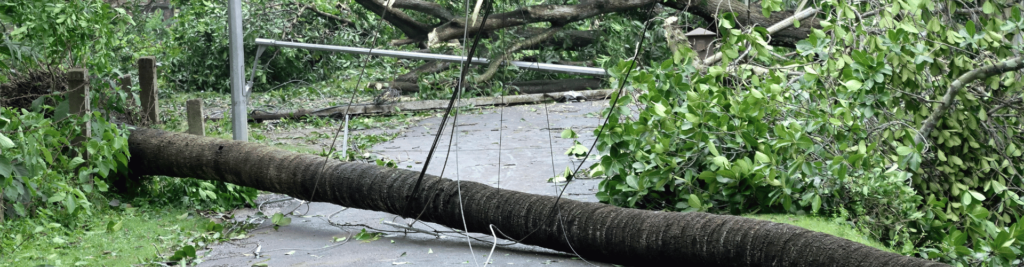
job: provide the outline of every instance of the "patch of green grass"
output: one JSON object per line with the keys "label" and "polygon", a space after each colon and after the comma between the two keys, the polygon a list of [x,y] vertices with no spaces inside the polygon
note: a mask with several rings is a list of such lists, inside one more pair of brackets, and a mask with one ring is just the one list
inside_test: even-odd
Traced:
{"label": "patch of green grass", "polygon": [[197,234],[209,220],[193,216],[181,217],[190,213],[186,209],[161,207],[157,208],[107,208],[95,210],[89,221],[79,222],[79,226],[71,229],[35,218],[9,222],[1,227],[0,233],[5,241],[14,241],[15,246],[3,248],[0,258],[0,266],[31,266],[42,265],[65,266],[124,266],[155,261],[168,257],[179,246],[189,238]]}
{"label": "patch of green grass", "polygon": [[868,235],[854,228],[850,225],[844,222],[838,222],[828,218],[796,215],[784,214],[756,214],[752,215],[744,215],[743,217],[770,221],[778,223],[783,223],[798,226],[810,230],[840,237],[885,251],[892,252],[896,252],[879,241],[873,239]]}

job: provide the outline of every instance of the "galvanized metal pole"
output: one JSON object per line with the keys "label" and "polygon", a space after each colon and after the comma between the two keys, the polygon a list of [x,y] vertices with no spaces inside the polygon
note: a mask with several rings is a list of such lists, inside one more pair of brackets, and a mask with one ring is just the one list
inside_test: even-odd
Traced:
{"label": "galvanized metal pole", "polygon": [[[295,48],[359,54],[392,57],[409,59],[432,60],[451,62],[464,62],[467,57],[452,55],[442,55],[426,53],[388,50],[341,46],[300,43],[274,40],[270,39],[257,38],[255,41],[257,45],[264,46],[271,46]],[[508,64],[516,66],[520,68],[545,71],[556,72],[602,76],[608,75],[606,71],[601,68],[585,67],[565,65],[531,62],[515,61],[507,61]],[[473,58],[471,64],[488,64],[489,60],[485,58]]]}
{"label": "galvanized metal pole", "polygon": [[229,35],[230,82],[232,95],[232,131],[234,140],[247,141],[248,137],[247,130],[247,111],[243,75],[244,77],[244,62],[243,45],[242,12],[240,0],[228,0],[228,13]]}

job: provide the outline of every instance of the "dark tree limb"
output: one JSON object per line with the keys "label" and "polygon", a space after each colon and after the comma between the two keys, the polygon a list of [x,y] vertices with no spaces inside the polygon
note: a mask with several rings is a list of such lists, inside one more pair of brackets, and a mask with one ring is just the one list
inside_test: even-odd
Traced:
{"label": "dark tree limb", "polygon": [[[740,25],[757,25],[763,27],[775,24],[794,15],[792,11],[783,11],[771,13],[769,18],[762,15],[760,6],[753,6],[749,9],[742,2],[735,0],[702,0],[698,1],[682,0],[670,0],[662,3],[663,5],[693,14],[704,19],[713,25],[717,25],[717,15],[725,13],[734,12]],[[815,16],[801,21],[801,27],[797,28],[787,28],[773,34],[769,44],[776,45],[794,47],[797,42],[806,38],[810,33],[813,28],[820,28],[820,22]]]}
{"label": "dark tree limb", "polygon": [[[563,30],[535,45],[521,48],[527,50],[539,49],[543,47],[559,47],[568,50],[580,50],[596,43],[600,37],[600,31],[594,30]],[[528,38],[545,33],[548,29],[530,27],[526,28],[513,30],[511,34],[524,38]]]}
{"label": "dark tree limb", "polygon": [[[539,22],[550,22],[554,24],[561,25],[603,14],[635,9],[658,1],[652,0],[606,0],[604,1],[593,1],[587,4],[569,5],[539,5],[521,8],[513,11],[491,15],[482,28],[477,26],[469,27],[469,34],[475,34],[481,31],[488,32],[493,30],[529,24]],[[462,36],[467,19],[460,17],[453,20],[436,28],[428,35],[427,42],[431,45]],[[480,25],[481,21],[477,21],[472,25]]]}
{"label": "dark tree limb", "polygon": [[573,91],[582,91],[592,89],[597,89],[601,87],[602,83],[602,79],[562,79],[558,80],[540,80],[520,82],[515,82],[508,85],[517,92],[523,94],[551,93]]}
{"label": "dark tree limb", "polygon": [[390,82],[374,82],[368,83],[367,87],[375,90],[378,86],[384,88],[389,87],[394,88],[400,90],[404,94],[409,94],[414,93],[419,91],[418,83],[412,82],[396,81],[398,80]]}
{"label": "dark tree limb", "polygon": [[[404,34],[412,39],[421,39],[425,37],[432,27],[428,25],[415,20],[402,11],[394,8],[387,8],[387,14],[383,16],[384,19],[404,33]],[[385,6],[376,0],[354,0],[358,3],[378,16],[384,15]]]}
{"label": "dark tree limb", "polygon": [[454,66],[450,62],[436,61],[430,61],[416,68],[405,74],[400,75],[394,79],[396,80],[394,81],[415,83],[419,80],[419,75],[424,74],[430,74],[437,73],[445,71],[449,69]]}
{"label": "dark tree limb", "polygon": [[1019,70],[1024,68],[1024,57],[1017,57],[972,70],[962,75],[956,80],[951,83],[938,108],[930,114],[930,115],[923,123],[917,135],[915,135],[914,141],[919,144],[923,142],[924,138],[928,137],[931,132],[937,125],[939,118],[945,115],[948,110],[952,105],[956,96],[963,87],[976,80],[985,79],[989,77],[1007,72]]}
{"label": "dark tree limb", "polygon": [[[774,24],[793,15],[791,11],[775,12],[768,17],[763,16],[759,8],[748,9],[746,5],[737,0],[668,1],[664,2],[653,0],[597,0],[575,5],[536,5],[490,16],[482,31],[487,32],[494,30],[540,22],[550,22],[554,24],[565,24],[603,14],[630,10],[657,3],[694,14],[712,23],[716,23],[718,14],[733,12],[737,14],[737,19],[741,25],[758,25],[765,26]],[[433,29],[427,37],[428,46],[462,36],[464,28],[467,24],[466,18],[459,17]],[[788,46],[794,46],[796,42],[807,37],[811,29],[820,26],[817,18],[809,18],[798,28],[791,28],[780,31],[777,35],[773,35],[772,44]],[[479,27],[470,27],[469,34],[476,34]],[[474,25],[480,25],[478,20]]]}
{"label": "dark tree limb", "polygon": [[[304,200],[335,203],[347,207],[387,212],[407,217],[415,217],[423,210],[421,220],[461,229],[464,219],[469,232],[490,233],[490,225],[512,238],[522,238],[522,243],[567,252],[575,252],[585,259],[635,266],[666,265],[718,266],[949,266],[944,264],[883,251],[841,238],[790,225],[727,215],[715,215],[697,212],[686,213],[639,210],[565,199],[557,200],[553,197],[498,189],[475,182],[462,181],[461,186],[452,180],[426,174],[420,195],[413,195],[411,202],[405,202],[418,178],[418,172],[367,164],[328,160],[319,176],[324,157],[302,154],[251,143],[141,128],[133,130],[128,140],[131,157],[129,167],[136,175],[158,175],[216,180],[292,196]],[[460,210],[460,195],[465,208]]]}

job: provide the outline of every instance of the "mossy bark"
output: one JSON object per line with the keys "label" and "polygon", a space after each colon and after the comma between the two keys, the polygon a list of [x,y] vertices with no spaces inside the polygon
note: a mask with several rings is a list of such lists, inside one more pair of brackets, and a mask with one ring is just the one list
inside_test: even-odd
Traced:
{"label": "mossy bark", "polygon": [[[561,199],[554,210],[556,199],[552,197],[498,189],[478,183],[462,181],[461,185],[466,223],[470,232],[490,233],[488,226],[493,225],[512,238],[523,238],[522,243],[568,252],[573,250],[586,259],[626,265],[773,266],[947,266],[943,264],[882,251],[845,239],[789,225],[734,216],[699,213],[662,212],[622,208],[603,204]],[[327,202],[354,208],[387,212],[414,218],[423,209],[422,220],[462,229],[456,181],[427,175],[420,190],[409,204],[405,201],[418,177],[417,172],[366,164],[329,160],[322,174],[317,177],[325,158],[291,152],[262,145],[148,129],[135,129],[129,138],[131,171],[140,175],[160,175],[222,181],[290,195],[305,200]]]}

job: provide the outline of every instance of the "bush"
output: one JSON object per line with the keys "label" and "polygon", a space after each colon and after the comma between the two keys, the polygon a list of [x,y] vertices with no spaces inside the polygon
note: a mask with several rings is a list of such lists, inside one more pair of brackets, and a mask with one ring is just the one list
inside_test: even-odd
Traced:
{"label": "bush", "polygon": [[[170,29],[170,42],[165,61],[167,65],[166,76],[172,87],[187,91],[209,91],[230,92],[229,43],[225,1],[193,1],[182,7]],[[358,28],[362,25],[350,25],[318,15],[301,7],[297,3],[309,2],[323,12],[339,12],[332,7],[310,1],[256,0],[243,2],[245,80],[248,81],[258,46],[254,42],[256,38],[263,38],[322,44],[355,43],[362,38]],[[298,81],[312,82],[331,77],[342,67],[350,67],[352,55],[311,50],[270,47],[261,55],[254,82],[256,91],[262,91],[283,84]]]}
{"label": "bush", "polygon": [[[923,6],[904,6],[910,13],[921,12],[921,18],[899,24],[882,24],[884,34],[869,34],[860,26],[851,6],[829,3],[842,15],[829,17],[793,50],[769,47],[763,32],[732,29],[735,22],[727,15],[720,24],[722,63],[698,69],[688,48],[672,60],[622,76],[633,62],[623,62],[609,71],[619,83],[626,83],[631,94],[611,100],[617,108],[604,111],[611,117],[596,145],[603,157],[592,168],[592,175],[606,175],[600,186],[599,200],[616,205],[648,209],[738,214],[786,212],[837,215],[889,242],[897,251],[964,265],[1002,266],[1021,262],[1017,257],[1024,246],[1022,183],[1021,107],[1019,101],[1023,85],[1015,72],[989,76],[955,95],[951,109],[940,114],[936,129],[917,144],[918,127],[938,108],[938,101],[962,74],[1013,56],[1021,47],[990,36],[1017,35],[1024,19],[1016,6],[1007,17],[989,16],[979,23],[958,16],[949,31]],[[772,51],[795,52],[798,58],[785,62],[778,62]],[[881,11],[882,22],[892,21],[893,12]],[[760,64],[791,67],[756,68]],[[1000,117],[991,116],[1000,108]],[[960,52],[972,51],[969,57]]]}

